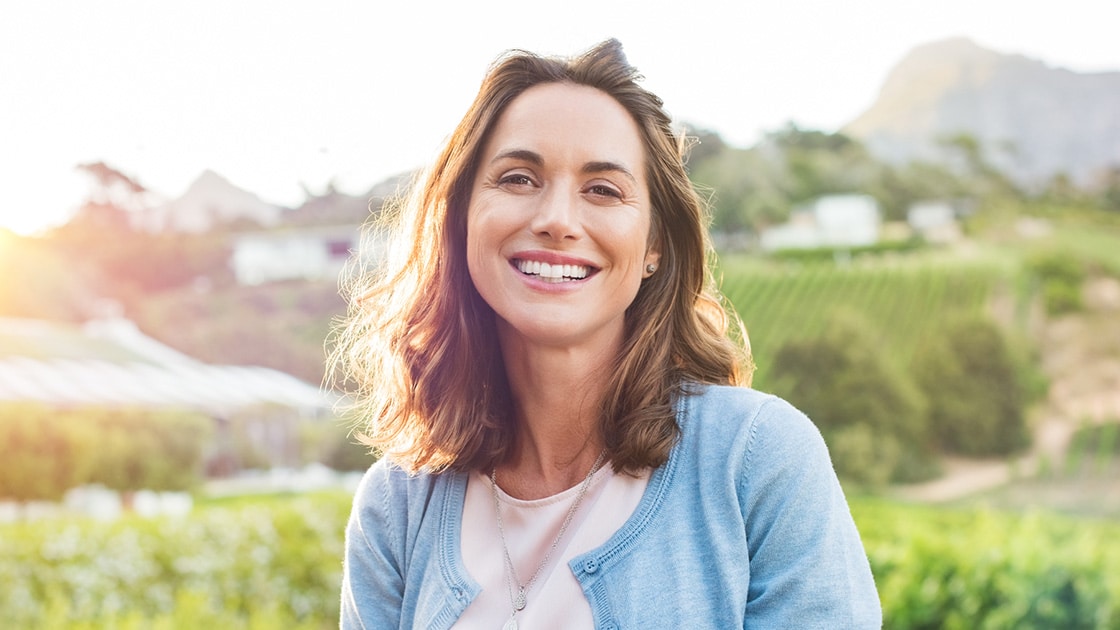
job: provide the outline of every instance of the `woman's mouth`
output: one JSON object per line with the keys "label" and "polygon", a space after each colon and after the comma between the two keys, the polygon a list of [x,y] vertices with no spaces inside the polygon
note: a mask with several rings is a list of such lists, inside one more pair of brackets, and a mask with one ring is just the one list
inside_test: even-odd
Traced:
{"label": "woman's mouth", "polygon": [[545,262],[525,260],[514,260],[515,267],[523,274],[537,277],[544,282],[558,283],[582,280],[592,273],[593,269],[589,266],[565,264],[552,264]]}

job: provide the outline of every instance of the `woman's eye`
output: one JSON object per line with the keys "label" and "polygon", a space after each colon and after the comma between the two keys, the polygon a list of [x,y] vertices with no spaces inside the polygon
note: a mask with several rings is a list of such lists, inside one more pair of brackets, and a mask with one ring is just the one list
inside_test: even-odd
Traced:
{"label": "woman's eye", "polygon": [[588,188],[589,193],[596,196],[606,197],[610,197],[618,199],[622,199],[622,194],[617,190],[612,187],[604,185],[595,185]]}
{"label": "woman's eye", "polygon": [[506,184],[520,186],[532,185],[533,183],[532,179],[527,175],[518,173],[515,173],[506,175],[499,179],[499,184]]}

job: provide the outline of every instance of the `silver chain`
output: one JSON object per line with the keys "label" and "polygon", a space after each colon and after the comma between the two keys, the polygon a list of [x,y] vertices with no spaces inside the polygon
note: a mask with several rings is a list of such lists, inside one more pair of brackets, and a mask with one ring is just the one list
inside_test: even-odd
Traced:
{"label": "silver chain", "polygon": [[[516,614],[525,608],[527,594],[549,561],[562,538],[587,491],[594,473],[598,470],[606,455],[605,449],[600,454],[581,484],[576,496],[565,517],[558,533],[536,570],[524,585],[518,580],[506,541],[496,478],[496,468],[492,469],[490,479],[495,505],[498,527],[504,555],[507,592],[510,599],[512,611],[509,621],[503,626],[504,630],[517,630]],[[513,584],[517,585],[517,595],[513,593]]]}

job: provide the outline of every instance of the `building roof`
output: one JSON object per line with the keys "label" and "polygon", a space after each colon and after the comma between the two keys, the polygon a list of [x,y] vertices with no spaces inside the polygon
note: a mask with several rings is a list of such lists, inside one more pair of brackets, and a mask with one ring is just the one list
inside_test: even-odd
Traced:
{"label": "building roof", "polygon": [[0,318],[0,401],[32,401],[62,405],[89,405],[191,408],[221,415],[246,407],[268,404],[282,405],[313,413],[330,408],[335,400],[334,396],[292,376],[269,368],[205,364],[145,336],[130,321],[117,319],[97,321],[84,325]]}

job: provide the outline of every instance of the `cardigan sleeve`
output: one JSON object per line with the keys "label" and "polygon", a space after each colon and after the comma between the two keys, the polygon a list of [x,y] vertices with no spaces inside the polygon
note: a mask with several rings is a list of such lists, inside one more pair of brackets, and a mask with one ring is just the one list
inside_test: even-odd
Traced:
{"label": "cardigan sleeve", "polygon": [[368,470],[358,488],[346,530],[341,597],[340,626],[342,630],[400,628],[404,587],[402,567],[403,550],[400,544],[401,528],[395,529],[390,508],[390,466],[384,461],[380,461]]}
{"label": "cardigan sleeve", "polygon": [[857,629],[882,627],[881,610],[869,564],[821,434],[808,418],[780,398],[765,402],[750,430],[738,482],[749,553],[750,579],[745,617],[747,626],[752,628]]}

